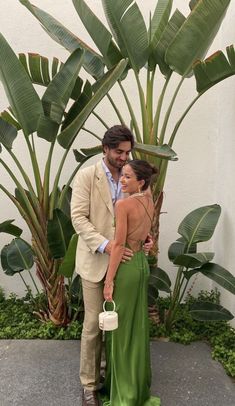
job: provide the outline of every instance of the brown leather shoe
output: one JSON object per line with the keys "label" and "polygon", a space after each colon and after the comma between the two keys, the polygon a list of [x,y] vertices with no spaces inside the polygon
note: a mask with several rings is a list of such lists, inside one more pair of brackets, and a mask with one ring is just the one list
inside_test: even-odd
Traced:
{"label": "brown leather shoe", "polygon": [[97,396],[97,392],[88,390],[85,389],[83,392],[83,401],[82,406],[99,406],[100,404]]}

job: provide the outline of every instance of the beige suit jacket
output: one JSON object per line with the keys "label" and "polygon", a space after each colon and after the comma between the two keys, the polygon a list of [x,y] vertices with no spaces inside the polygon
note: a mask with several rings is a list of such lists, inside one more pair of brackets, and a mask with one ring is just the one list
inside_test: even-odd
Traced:
{"label": "beige suit jacket", "polygon": [[106,253],[102,254],[97,251],[98,247],[107,239],[111,241],[114,237],[114,213],[111,195],[106,175],[101,162],[81,170],[80,169],[75,178],[71,202],[71,215],[74,228],[77,234],[79,234],[76,257],[76,272],[80,274],[82,278],[92,282],[98,282],[103,279],[107,269],[109,257]]}

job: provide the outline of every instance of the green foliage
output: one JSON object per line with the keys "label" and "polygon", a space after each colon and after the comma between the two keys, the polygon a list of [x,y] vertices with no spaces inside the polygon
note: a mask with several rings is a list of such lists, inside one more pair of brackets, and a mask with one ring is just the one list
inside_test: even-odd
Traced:
{"label": "green foliage", "polygon": [[223,366],[228,375],[235,377],[235,329],[233,328],[225,321],[214,322],[210,321],[199,321],[193,319],[189,311],[193,303],[210,302],[216,304],[220,304],[220,293],[217,288],[210,291],[200,291],[196,299],[193,295],[188,295],[183,303],[178,308],[174,325],[168,336],[164,323],[164,317],[170,306],[170,301],[169,297],[165,298],[159,297],[156,302],[160,318],[160,322],[158,325],[151,321],[150,322],[150,331],[151,337],[169,337],[169,340],[183,344],[189,344],[194,341],[204,340],[210,344],[212,351],[212,357],[222,363]]}
{"label": "green foliage", "polygon": [[32,300],[28,294],[23,298],[18,298],[13,294],[7,299],[0,301],[0,339],[63,339],[61,340],[70,339],[79,339],[81,334],[82,327],[82,323],[78,321],[73,321],[66,327],[56,327],[51,321],[43,322],[39,321],[36,310],[40,308],[45,299],[45,295],[37,295],[32,302]]}
{"label": "green foliage", "polygon": [[[212,237],[221,213],[221,207],[216,204],[197,208],[185,216],[178,228],[178,232],[181,236],[175,242],[170,245],[168,252],[169,259],[173,264],[178,266],[175,282],[171,290],[171,282],[166,272],[159,268],[154,264],[150,263],[151,273],[150,281],[154,288],[169,293],[170,301],[169,307],[164,314],[164,322],[169,335],[177,319],[178,313],[190,280],[195,275],[200,273],[212,280],[233,294],[235,294],[235,277],[227,270],[215,263],[211,262],[214,256],[214,252],[197,252],[198,243],[207,241]],[[188,311],[191,312],[191,316],[198,320],[210,321],[231,320],[235,316],[217,302],[211,300],[210,295],[207,301],[203,299],[190,304]]]}
{"label": "green foliage", "polygon": [[3,288],[0,287],[0,303],[2,303],[5,299],[5,294]]}

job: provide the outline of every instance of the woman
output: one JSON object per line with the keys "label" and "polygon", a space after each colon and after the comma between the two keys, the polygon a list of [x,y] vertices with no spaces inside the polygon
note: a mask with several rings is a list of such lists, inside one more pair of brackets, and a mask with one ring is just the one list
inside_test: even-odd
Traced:
{"label": "woman", "polygon": [[[106,332],[106,356],[107,368],[103,400],[103,406],[160,406],[160,398],[150,397],[151,370],[150,365],[149,334],[147,306],[147,291],[149,275],[149,269],[147,260],[142,248],[145,240],[151,228],[154,210],[154,205],[151,194],[148,189],[152,175],[158,171],[147,162],[140,160],[133,160],[124,166],[121,179],[122,191],[129,194],[128,198],[118,201],[115,206],[116,220],[115,238],[104,285],[104,299],[108,301],[114,300],[119,318],[119,324],[118,329],[111,332]],[[125,263],[121,263],[122,253],[126,245],[134,251],[133,259]]]}

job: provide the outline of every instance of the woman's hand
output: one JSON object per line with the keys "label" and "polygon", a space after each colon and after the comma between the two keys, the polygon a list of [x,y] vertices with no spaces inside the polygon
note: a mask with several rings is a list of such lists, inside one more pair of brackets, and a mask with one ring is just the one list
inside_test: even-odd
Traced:
{"label": "woman's hand", "polygon": [[104,299],[109,302],[113,300],[113,294],[114,286],[113,282],[109,282],[109,283],[105,281],[103,292]]}

